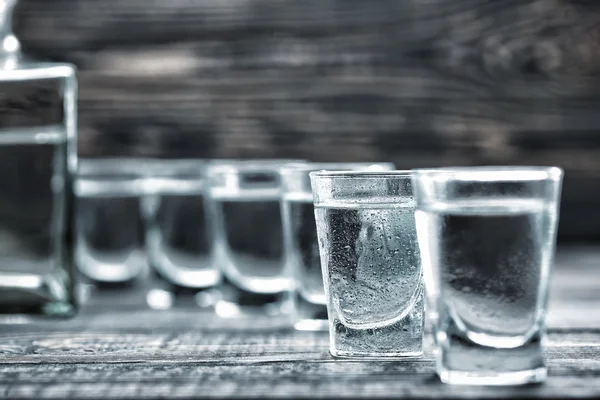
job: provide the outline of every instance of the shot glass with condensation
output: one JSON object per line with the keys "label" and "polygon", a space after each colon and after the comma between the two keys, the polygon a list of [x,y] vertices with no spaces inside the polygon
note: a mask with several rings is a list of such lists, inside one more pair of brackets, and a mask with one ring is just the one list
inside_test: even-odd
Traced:
{"label": "shot glass with condensation", "polygon": [[283,167],[281,171],[281,176],[283,188],[282,203],[282,215],[284,230],[284,245],[285,261],[294,277],[294,328],[300,330],[328,330],[328,323],[326,302],[316,229],[312,190],[309,175],[311,171],[326,170],[393,170],[395,166],[391,163],[369,163],[365,162],[347,163],[328,163],[312,163],[290,164]]}
{"label": "shot glass with condensation", "polygon": [[416,218],[420,249],[428,295],[428,305],[434,315],[433,328],[436,342],[437,372],[443,382],[454,384],[485,385],[512,385],[544,381],[547,374],[542,352],[550,270],[553,262],[563,171],[555,167],[466,167],[414,170],[413,186],[417,203]]}
{"label": "shot glass with condensation", "polygon": [[317,230],[329,321],[331,355],[344,357],[379,358],[413,357],[422,355],[424,317],[424,292],[414,216],[414,202],[412,194],[410,171],[365,172],[361,171],[321,171],[310,173],[314,202]]}

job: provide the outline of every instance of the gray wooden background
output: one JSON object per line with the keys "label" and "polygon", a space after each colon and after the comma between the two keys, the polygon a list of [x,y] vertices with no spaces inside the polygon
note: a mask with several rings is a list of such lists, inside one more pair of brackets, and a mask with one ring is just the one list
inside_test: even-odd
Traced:
{"label": "gray wooden background", "polygon": [[600,240],[600,171],[600,140],[597,131],[600,126],[600,2],[589,0],[56,0],[21,0],[14,25],[27,52],[41,58],[74,62],[80,68],[80,152],[81,156],[266,157],[301,157],[324,161],[394,161],[399,168],[422,166],[494,164],[542,164],[562,166],[566,171],[560,234],[561,241]]}

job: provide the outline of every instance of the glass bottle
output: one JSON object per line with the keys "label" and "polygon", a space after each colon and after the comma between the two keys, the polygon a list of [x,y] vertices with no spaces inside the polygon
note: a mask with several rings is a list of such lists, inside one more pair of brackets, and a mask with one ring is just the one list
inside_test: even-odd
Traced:
{"label": "glass bottle", "polygon": [[22,55],[19,41],[12,31],[12,14],[18,0],[0,0],[0,314],[39,315],[69,317],[76,313],[71,245],[72,237],[72,178],[77,166],[76,136],[77,90],[76,72],[71,64],[32,61]]}

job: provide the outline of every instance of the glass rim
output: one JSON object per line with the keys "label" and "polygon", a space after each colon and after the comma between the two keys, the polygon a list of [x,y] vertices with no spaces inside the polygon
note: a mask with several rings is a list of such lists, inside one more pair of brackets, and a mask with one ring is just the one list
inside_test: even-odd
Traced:
{"label": "glass rim", "polygon": [[290,159],[220,159],[218,160],[211,160],[208,164],[208,170],[210,174],[227,175],[235,175],[246,172],[257,173],[265,172],[268,173],[279,173],[282,167],[289,164],[296,164],[300,165],[307,162],[306,160]]}
{"label": "glass rim", "polygon": [[[389,169],[373,171],[376,172],[386,172],[394,170],[394,165],[390,162],[308,162],[304,163],[296,163],[284,165],[281,168],[281,175],[287,175],[310,172],[317,171],[370,171],[366,168],[373,166],[384,167],[389,167]],[[358,168],[363,167],[366,169],[350,169],[356,167]]]}
{"label": "glass rim", "polygon": [[410,170],[400,170],[378,171],[352,170],[352,171],[347,170],[343,171],[337,170],[322,170],[318,171],[314,171],[310,172],[310,178],[340,178],[344,179],[367,178],[377,179],[396,178],[410,178],[414,173]]}
{"label": "glass rim", "polygon": [[157,158],[149,160],[148,165],[151,177],[162,178],[175,178],[183,176],[203,176],[205,173],[209,163],[206,159],[186,158],[179,158],[175,159],[167,158]]}
{"label": "glass rim", "polygon": [[564,174],[563,168],[553,166],[457,166],[455,167],[423,168],[416,168],[412,170],[416,179],[420,177],[428,177],[432,178],[437,177],[442,179],[485,182],[486,181],[530,181],[559,180]]}
{"label": "glass rim", "polygon": [[139,176],[148,174],[152,167],[152,159],[141,157],[102,157],[98,158],[78,158],[76,176],[103,176],[107,175],[116,176],[128,176],[132,175]]}

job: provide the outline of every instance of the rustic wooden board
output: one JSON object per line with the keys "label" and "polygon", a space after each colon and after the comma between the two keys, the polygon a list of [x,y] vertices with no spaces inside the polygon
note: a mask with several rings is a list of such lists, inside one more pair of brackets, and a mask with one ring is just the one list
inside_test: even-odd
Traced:
{"label": "rustic wooden board", "polygon": [[426,354],[421,359],[392,362],[335,359],[328,354],[328,337],[326,332],[300,332],[283,329],[278,321],[267,317],[248,320],[218,318],[209,312],[187,307],[176,308],[166,311],[151,310],[144,306],[145,290],[155,286],[151,279],[135,288],[94,291],[78,317],[68,321],[40,321],[24,324],[17,318],[0,323],[0,396],[15,398],[107,398],[270,397],[335,397],[500,398],[527,397],[531,398],[590,397],[600,396],[600,286],[599,274],[600,250],[591,246],[559,251],[552,281],[548,320],[549,334],[544,346],[550,375],[546,384],[517,388],[452,387],[440,384],[435,375],[431,338],[428,332],[425,341]]}
{"label": "rustic wooden board", "polygon": [[[68,396],[113,398],[117,397],[138,398],[209,396],[220,397],[288,397],[304,396],[335,397],[360,397],[492,398],[521,397],[591,396],[600,394],[600,363],[598,359],[600,348],[598,332],[581,334],[552,333],[549,337],[546,354],[550,376],[546,384],[522,388],[500,388],[450,387],[439,383],[435,377],[433,357],[429,351],[422,359],[393,362],[334,360],[327,353],[326,335],[299,334],[265,336],[266,340],[254,341],[242,334],[204,336],[198,332],[168,335],[123,335],[120,340],[101,334],[67,337],[52,335],[43,340],[20,339],[23,343],[32,342],[32,352],[43,354],[14,361],[8,360],[0,364],[0,390],[9,397],[63,398]],[[67,353],[53,357],[45,353],[60,353]],[[97,353],[105,353],[105,359]],[[126,355],[138,354],[137,358]]]}
{"label": "rustic wooden board", "polygon": [[394,161],[401,169],[419,166],[497,164],[550,164],[564,167],[567,173],[560,238],[572,240],[600,240],[598,217],[600,154],[599,128],[600,84],[600,7],[592,0],[514,0],[492,1],[470,0],[302,0],[197,0],[175,1],[115,0],[21,0],[14,25],[27,52],[42,58],[74,62],[80,68],[80,152],[81,156],[132,155],[182,157],[299,157],[322,161]]}

